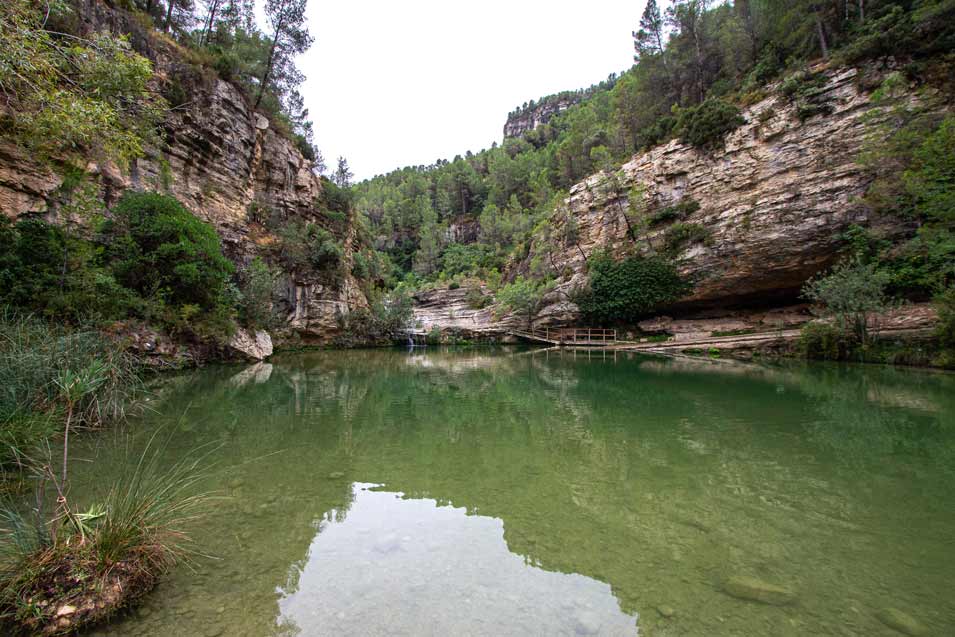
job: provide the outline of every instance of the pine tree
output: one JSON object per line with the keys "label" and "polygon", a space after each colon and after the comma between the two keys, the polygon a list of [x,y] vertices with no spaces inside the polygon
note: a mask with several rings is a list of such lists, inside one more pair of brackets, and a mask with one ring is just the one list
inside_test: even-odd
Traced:
{"label": "pine tree", "polygon": [[339,187],[346,188],[350,186],[353,175],[348,166],[347,159],[343,156],[339,156],[337,168],[333,176],[333,180]]}
{"label": "pine tree", "polygon": [[273,33],[264,71],[260,80],[254,108],[258,108],[262,100],[264,92],[269,89],[279,100],[290,90],[302,82],[305,78],[294,66],[294,55],[304,52],[313,42],[305,24],[305,13],[307,0],[266,0],[265,5],[266,18],[272,29]]}
{"label": "pine tree", "polygon": [[664,55],[664,37],[663,30],[664,24],[656,0],[648,0],[639,24],[639,30],[632,33],[635,51],[634,60],[636,62],[649,55]]}

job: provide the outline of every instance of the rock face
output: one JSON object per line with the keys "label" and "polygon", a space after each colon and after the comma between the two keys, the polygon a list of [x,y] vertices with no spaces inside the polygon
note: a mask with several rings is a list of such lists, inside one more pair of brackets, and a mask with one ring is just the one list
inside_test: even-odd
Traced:
{"label": "rock face", "polygon": [[546,98],[539,103],[532,107],[518,109],[508,117],[503,129],[504,138],[520,137],[546,123],[555,115],[580,102],[588,95],[584,91],[557,96],[551,99]]}
{"label": "rock face", "polygon": [[[743,111],[746,123],[726,136],[724,148],[707,152],[675,140],[635,156],[614,174],[598,173],[572,188],[563,214],[554,215],[559,234],[561,219],[571,215],[578,225],[579,245],[560,246],[554,260],[557,268],[565,273],[559,285],[568,290],[585,283],[583,255],[605,247],[619,256],[633,250],[645,253],[663,250],[667,224],[653,226],[630,239],[624,214],[634,189],[643,190],[642,203],[650,213],[692,198],[700,207],[682,221],[704,227],[706,240],[683,245],[676,252],[677,269],[695,283],[693,290],[672,309],[676,310],[780,305],[796,300],[805,281],[834,262],[843,243],[839,236],[852,224],[869,226],[889,237],[912,231],[895,219],[877,219],[858,201],[871,179],[856,160],[872,126],[885,116],[859,84],[876,85],[878,72],[862,81],[856,68],[824,69],[825,86],[820,98],[832,112],[800,121],[794,105],[782,94],[773,93]],[[531,256],[542,248],[535,245]]]}
{"label": "rock face", "polygon": [[268,332],[261,330],[253,331],[240,328],[236,330],[229,342],[228,346],[231,350],[244,357],[252,360],[261,361],[272,355],[273,351],[273,347],[272,340]]}
{"label": "rock face", "polygon": [[[110,207],[126,189],[153,190],[176,197],[199,218],[212,224],[222,239],[224,252],[241,267],[277,240],[262,223],[268,218],[293,219],[329,226],[314,203],[322,191],[321,181],[293,142],[276,132],[264,116],[253,111],[245,96],[233,85],[215,77],[206,77],[184,64],[170,47],[150,40],[128,15],[94,0],[88,0],[82,16],[92,28],[108,28],[131,33],[131,42],[151,58],[161,83],[177,82],[184,86],[190,100],[170,110],[164,124],[164,144],[122,171],[115,166],[90,164],[86,169],[100,181],[104,203]],[[340,285],[328,285],[310,274],[286,273],[278,305],[287,314],[288,332],[297,332],[309,342],[324,342],[336,335],[339,314],[368,304],[351,273],[345,275]],[[57,205],[55,191],[63,180],[13,146],[0,140],[0,212],[11,218],[53,212]],[[328,227],[344,245],[344,270],[350,273],[351,257],[356,242],[354,226]]]}

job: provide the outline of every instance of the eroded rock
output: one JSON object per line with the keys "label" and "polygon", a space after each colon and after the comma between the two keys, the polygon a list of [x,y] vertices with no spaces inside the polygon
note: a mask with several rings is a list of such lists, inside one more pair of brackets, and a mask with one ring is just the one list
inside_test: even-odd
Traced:
{"label": "eroded rock", "polygon": [[271,338],[267,331],[262,330],[252,331],[241,328],[238,328],[230,340],[228,345],[231,350],[247,358],[260,361],[265,359],[272,355],[273,351],[273,346]]}

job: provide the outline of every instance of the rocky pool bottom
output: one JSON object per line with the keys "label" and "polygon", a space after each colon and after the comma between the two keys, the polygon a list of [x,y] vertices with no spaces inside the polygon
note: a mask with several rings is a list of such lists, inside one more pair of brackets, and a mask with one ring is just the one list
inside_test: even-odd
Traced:
{"label": "rocky pool bottom", "polygon": [[74,498],[93,501],[107,482],[121,478],[156,431],[170,462],[201,446],[209,455],[204,487],[218,494],[192,532],[203,554],[176,570],[135,610],[92,633],[135,636],[394,635],[955,635],[955,500],[955,375],[880,367],[791,364],[772,366],[579,352],[448,351],[332,351],[284,356],[252,367],[219,366],[158,379],[151,413],[122,430],[86,436],[74,445],[76,462]]}

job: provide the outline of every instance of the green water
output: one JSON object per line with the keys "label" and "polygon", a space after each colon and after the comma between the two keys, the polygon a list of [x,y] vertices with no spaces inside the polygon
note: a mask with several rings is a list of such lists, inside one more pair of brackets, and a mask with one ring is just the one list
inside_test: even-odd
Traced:
{"label": "green water", "polygon": [[[125,468],[129,457],[160,426],[170,460],[206,443],[218,444],[207,486],[223,495],[193,532],[208,557],[175,571],[140,608],[99,633],[136,636],[395,635],[900,635],[876,617],[887,606],[911,615],[932,635],[955,635],[955,376],[872,367],[765,366],[578,353],[451,352],[432,349],[411,354],[401,351],[324,352],[282,357],[255,367],[217,367],[159,380],[151,414],[122,431],[85,436],[74,454],[97,462],[78,465],[74,497],[86,496]],[[795,603],[777,606],[731,597],[721,583],[741,574],[792,590]]]}

